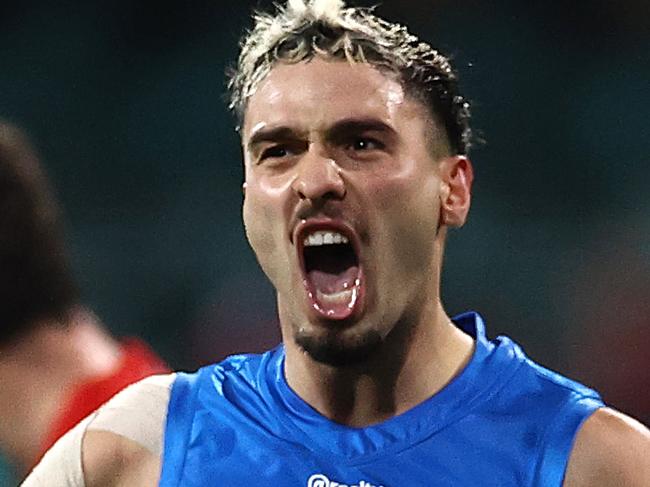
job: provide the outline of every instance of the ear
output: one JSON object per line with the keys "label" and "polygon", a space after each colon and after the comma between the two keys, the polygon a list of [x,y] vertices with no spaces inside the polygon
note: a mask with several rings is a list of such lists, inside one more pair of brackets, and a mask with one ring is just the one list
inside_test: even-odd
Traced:
{"label": "ear", "polygon": [[439,170],[441,187],[440,194],[440,226],[444,225],[452,227],[460,227],[465,223],[469,210],[471,202],[471,189],[473,181],[473,169],[470,160],[464,156],[447,157],[440,162]]}

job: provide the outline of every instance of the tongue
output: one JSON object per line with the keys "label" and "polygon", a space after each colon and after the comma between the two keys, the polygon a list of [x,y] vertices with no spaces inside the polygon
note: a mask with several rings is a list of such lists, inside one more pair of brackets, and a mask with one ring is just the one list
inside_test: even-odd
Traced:
{"label": "tongue", "polygon": [[314,269],[308,272],[309,279],[317,290],[324,294],[332,294],[352,289],[355,283],[359,270],[357,266],[351,266],[341,273],[335,274],[322,271],[323,270]]}

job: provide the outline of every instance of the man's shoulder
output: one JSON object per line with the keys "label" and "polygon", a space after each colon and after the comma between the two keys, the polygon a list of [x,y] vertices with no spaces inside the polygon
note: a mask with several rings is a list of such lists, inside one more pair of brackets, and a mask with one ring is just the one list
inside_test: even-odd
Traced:
{"label": "man's shoulder", "polygon": [[581,487],[585,486],[600,487],[617,486],[640,487],[650,485],[650,430],[637,421],[613,409],[603,408],[597,411],[586,420],[578,432],[570,458],[565,480],[564,487]]}
{"label": "man's shoulder", "polygon": [[[194,420],[194,409],[200,407],[195,398],[201,389],[215,386],[218,392],[227,384],[235,389],[249,388],[255,380],[265,355],[247,354],[231,356],[220,362],[203,367],[194,372],[179,372],[167,375],[150,377],[128,387],[103,406],[88,427],[82,444],[82,457],[86,487],[104,486],[117,487],[129,485],[157,485],[161,474],[161,461],[164,456],[163,441],[181,441]],[[215,400],[209,402],[212,406],[224,404],[218,399],[223,396],[217,393],[211,396]],[[169,426],[173,433],[169,438],[166,430]]]}
{"label": "man's shoulder", "polygon": [[585,418],[604,405],[598,392],[551,369],[539,364],[526,355],[520,346],[507,337],[500,336],[493,342],[496,346],[490,359],[498,365],[488,365],[497,377],[491,400],[486,402],[486,408],[507,408],[511,414],[519,413],[524,417],[532,416],[544,424],[554,421],[558,416],[568,418],[574,416],[579,423]]}
{"label": "man's shoulder", "polygon": [[140,444],[156,455],[160,455],[162,448],[162,440],[166,416],[172,387],[177,374],[168,374],[151,376],[129,386],[115,396],[99,409],[96,415],[89,424],[88,431],[99,430],[115,433]]}
{"label": "man's shoulder", "polygon": [[83,441],[82,452],[82,461],[84,477],[84,487],[117,487],[137,485],[142,487],[158,485],[161,466],[161,459],[139,443],[121,435],[106,431],[98,430],[86,431]]}
{"label": "man's shoulder", "polygon": [[85,483],[86,487],[100,486],[147,485],[157,485],[159,474],[166,414],[172,386],[177,374],[151,376],[129,386],[115,396],[103,406],[89,424],[83,438],[81,452]]}
{"label": "man's shoulder", "polygon": [[138,485],[149,485],[145,480],[122,482],[122,478],[135,479],[145,479],[137,475],[151,475],[159,470],[164,424],[171,387],[176,374],[169,374],[149,377],[127,387],[69,431],[48,451],[22,485],[29,487],[38,487],[49,485],[76,487]]}
{"label": "man's shoulder", "polygon": [[129,385],[119,392],[103,405],[100,409],[106,408],[109,405],[126,400],[132,400],[143,395],[167,395],[176,377],[176,373],[151,375]]}
{"label": "man's shoulder", "polygon": [[539,364],[526,357],[520,370],[520,374],[515,375],[515,382],[521,386],[520,394],[524,401],[534,399],[538,407],[545,409],[551,414],[559,413],[565,415],[570,415],[574,413],[580,416],[589,416],[596,410],[604,406],[601,396],[597,391],[560,373]]}
{"label": "man's shoulder", "polygon": [[494,405],[498,407],[511,407],[515,409],[520,406],[524,412],[529,412],[530,403],[534,402],[537,409],[545,409],[551,414],[566,406],[591,400],[595,406],[602,408],[603,404],[598,393],[590,388],[542,365],[533,360],[516,341],[505,335],[500,335],[491,340],[487,339],[482,318],[473,311],[453,318],[462,324],[462,328],[471,335],[476,334],[477,343],[488,344],[482,347],[484,358],[479,369],[482,380],[491,382],[491,391],[497,392]]}

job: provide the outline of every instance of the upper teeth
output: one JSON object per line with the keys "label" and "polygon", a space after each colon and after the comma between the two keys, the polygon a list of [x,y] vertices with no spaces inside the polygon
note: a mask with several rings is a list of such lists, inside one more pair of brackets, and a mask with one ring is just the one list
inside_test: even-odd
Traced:
{"label": "upper teeth", "polygon": [[306,236],[304,240],[304,246],[317,246],[335,244],[348,244],[348,238],[341,234],[337,232],[327,231],[316,231]]}

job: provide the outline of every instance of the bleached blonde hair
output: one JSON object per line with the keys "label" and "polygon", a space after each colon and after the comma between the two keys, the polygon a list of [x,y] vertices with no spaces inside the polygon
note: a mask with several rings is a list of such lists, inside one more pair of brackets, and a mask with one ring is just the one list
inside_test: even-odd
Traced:
{"label": "bleached blonde hair", "polygon": [[230,105],[241,125],[249,99],[276,63],[296,63],[308,60],[316,56],[346,60],[351,63],[368,63],[382,70],[395,74],[406,90],[430,107],[432,118],[443,125],[451,148],[456,154],[465,154],[469,151],[471,137],[469,104],[459,92],[457,76],[446,56],[408,32],[404,26],[386,21],[373,13],[372,9],[347,8],[342,0],[288,0],[286,6],[277,5],[274,13],[257,12],[254,16],[254,27],[243,37],[237,67],[231,71],[229,83]]}

